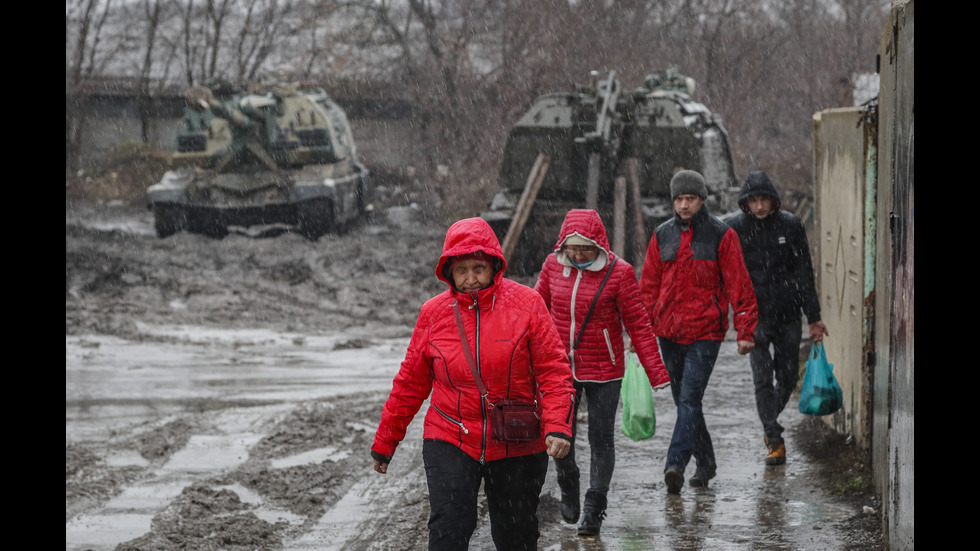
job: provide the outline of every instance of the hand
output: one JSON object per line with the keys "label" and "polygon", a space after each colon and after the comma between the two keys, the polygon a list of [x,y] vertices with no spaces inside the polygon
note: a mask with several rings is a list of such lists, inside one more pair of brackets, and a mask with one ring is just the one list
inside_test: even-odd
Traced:
{"label": "hand", "polygon": [[546,438],[547,452],[548,455],[559,459],[563,458],[571,451],[571,442],[563,438],[552,435],[548,435]]}
{"label": "hand", "polygon": [[813,342],[821,342],[824,336],[829,336],[829,332],[823,321],[818,321],[813,323],[809,324],[809,328],[810,336]]}
{"label": "hand", "polygon": [[650,378],[650,382],[651,386],[654,391],[670,386],[670,379],[665,367],[661,365],[660,371],[655,371],[656,375]]}
{"label": "hand", "polygon": [[738,347],[738,353],[741,355],[745,355],[749,353],[754,347],[754,341],[739,340],[737,341]]}
{"label": "hand", "polygon": [[388,463],[383,463],[376,459],[374,459],[374,467],[373,467],[375,471],[382,474],[386,474],[388,466]]}

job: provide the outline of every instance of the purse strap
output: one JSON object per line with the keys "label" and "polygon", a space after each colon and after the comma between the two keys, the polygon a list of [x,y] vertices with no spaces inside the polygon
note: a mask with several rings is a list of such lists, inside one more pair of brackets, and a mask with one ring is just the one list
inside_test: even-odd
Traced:
{"label": "purse strap", "polygon": [[573,351],[577,348],[578,344],[584,333],[585,328],[588,321],[593,312],[599,297],[606,283],[609,278],[618,259],[618,257],[614,257],[605,275],[602,280],[595,296],[589,308],[574,342],[571,349]]}
{"label": "purse strap", "polygon": [[452,306],[454,311],[455,320],[457,325],[464,354],[472,374],[483,399],[488,401],[488,391],[477,370],[475,364],[464,329],[463,325],[458,301],[455,301]]}
{"label": "purse strap", "polygon": [[[453,303],[454,315],[465,357],[482,398],[488,405],[491,408],[495,407],[493,403],[489,401],[488,395],[488,391],[476,368],[475,363],[464,328],[463,324],[458,300]],[[532,382],[534,387],[535,401],[537,405],[536,392],[537,385],[533,375],[533,368],[531,368]]]}

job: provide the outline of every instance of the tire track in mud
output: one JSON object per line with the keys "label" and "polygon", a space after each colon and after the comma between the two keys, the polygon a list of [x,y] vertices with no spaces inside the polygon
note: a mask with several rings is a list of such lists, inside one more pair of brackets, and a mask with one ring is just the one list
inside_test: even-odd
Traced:
{"label": "tire track in mud", "polygon": [[[157,467],[148,465],[138,481],[122,488],[101,506],[73,517],[66,522],[66,551],[113,549],[124,542],[142,537],[151,532],[153,522],[186,488],[228,470],[236,468],[246,460],[249,448],[261,439],[261,435],[248,430],[268,416],[268,410],[250,410],[247,415],[237,409],[215,416],[212,427],[222,427],[217,431],[201,432],[201,427],[193,428],[187,423],[187,430],[196,432],[186,434],[186,442],[181,449],[172,451],[165,463]],[[129,460],[139,465],[132,454]]]}
{"label": "tire track in mud", "polygon": [[[334,336],[178,327],[141,326],[147,337],[130,340],[111,337],[66,337],[66,551],[209,549],[264,551],[283,548],[283,541],[295,541],[335,507],[361,479],[386,479],[373,471],[368,451],[387,391],[404,349],[404,339],[373,341]],[[406,464],[413,454],[407,446],[401,458]]]}
{"label": "tire track in mud", "polygon": [[[209,548],[209,539],[222,538],[234,541],[219,548],[260,550],[283,549],[402,549],[405,541],[426,536],[417,523],[428,514],[417,506],[424,501],[421,461],[421,427],[409,433],[411,438],[399,452],[399,466],[385,477],[373,472],[367,451],[375,427],[369,414],[381,411],[382,394],[341,397],[328,402],[310,402],[288,407],[235,408],[214,415],[203,432],[200,423],[180,450],[176,450],[162,466],[147,469],[141,480],[124,488],[99,508],[79,514],[66,522],[66,551]],[[396,514],[376,508],[378,503],[391,503]]]}
{"label": "tire track in mud", "polygon": [[[312,528],[300,537],[285,543],[285,551],[322,551],[327,549],[362,550],[399,550],[425,547],[428,535],[425,526],[428,516],[428,505],[424,472],[421,453],[422,441],[422,422],[412,422],[385,476],[374,472],[369,455],[364,463],[369,472],[365,475],[360,473],[348,490],[319,520]],[[424,416],[428,402],[415,418],[421,420]]]}

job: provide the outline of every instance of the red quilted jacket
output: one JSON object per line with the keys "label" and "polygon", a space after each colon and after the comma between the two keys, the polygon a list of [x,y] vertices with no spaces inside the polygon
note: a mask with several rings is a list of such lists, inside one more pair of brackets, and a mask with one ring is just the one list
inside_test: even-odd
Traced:
{"label": "red quilted jacket", "polygon": [[[406,354],[384,407],[371,451],[390,459],[410,423],[426,399],[431,398],[424,422],[423,438],[442,440],[458,447],[477,461],[489,461],[541,452],[546,449],[544,435],[559,434],[570,440],[574,393],[569,365],[553,322],[540,295],[528,287],[502,277],[505,263],[498,240],[489,225],[481,217],[458,221],[448,230],[442,254],[435,272],[450,288],[423,304]],[[488,405],[481,397],[465,357],[452,306],[458,300],[469,346],[492,402],[506,398],[538,402],[542,428],[542,439],[528,443],[506,443],[493,440]],[[450,277],[443,269],[452,257],[476,252],[482,251],[500,260],[491,286],[474,294],[460,293],[453,288]]]}
{"label": "red quilted jacket", "polygon": [[698,340],[724,340],[728,327],[729,305],[731,305],[738,340],[753,341],[758,314],[755,294],[745,263],[738,236],[727,224],[709,214],[704,205],[686,224],[677,216],[658,226],[648,248],[640,280],[641,295],[649,310],[654,329],[659,336],[683,344],[690,344]]}
{"label": "red quilted jacket", "polygon": [[[669,376],[663,364],[649,318],[641,299],[635,271],[631,264],[620,258],[616,262],[591,316],[586,324],[584,333],[571,359],[573,374],[577,381],[607,381],[623,378],[625,367],[624,325],[633,343],[640,361],[644,367],[652,386],[656,388],[669,383]],[[596,210],[572,209],[566,216],[555,247],[556,252],[549,255],[544,262],[535,287],[547,304],[566,348],[570,349],[581,328],[582,323],[614,256],[610,251],[606,230]],[[560,249],[566,238],[575,233],[594,242],[600,249],[600,254],[593,264],[582,270],[575,268]]]}

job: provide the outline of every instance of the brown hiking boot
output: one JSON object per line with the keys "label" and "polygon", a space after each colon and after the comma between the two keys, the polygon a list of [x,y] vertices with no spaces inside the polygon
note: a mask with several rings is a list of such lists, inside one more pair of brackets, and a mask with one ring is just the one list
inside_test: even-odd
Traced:
{"label": "brown hiking boot", "polygon": [[766,465],[781,465],[786,463],[786,453],[785,444],[769,445],[769,453],[765,460]]}

